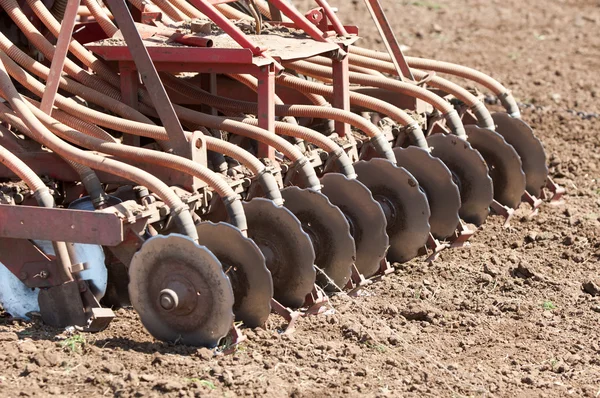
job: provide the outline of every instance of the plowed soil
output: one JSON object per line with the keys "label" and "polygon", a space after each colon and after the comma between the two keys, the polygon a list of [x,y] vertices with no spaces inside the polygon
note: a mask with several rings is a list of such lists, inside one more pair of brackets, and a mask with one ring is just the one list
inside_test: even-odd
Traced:
{"label": "plowed soil", "polygon": [[[294,335],[281,335],[282,319],[273,315],[266,329],[246,330],[247,339],[231,355],[157,342],[144,330],[132,309],[117,310],[118,318],[103,333],[78,335],[45,327],[39,322],[26,323],[0,317],[0,396],[45,396],[50,395],[107,396],[255,396],[276,397],[367,396],[491,396],[536,397],[571,396],[600,397],[600,294],[590,282],[600,285],[600,246],[598,238],[600,214],[600,77],[600,2],[596,0],[409,1],[383,0],[401,42],[411,47],[409,53],[469,65],[489,73],[512,89],[522,106],[523,116],[546,146],[551,175],[569,191],[564,203],[554,206],[545,204],[536,218],[527,220],[528,208],[523,204],[508,230],[499,216],[492,216],[472,240],[470,248],[445,252],[430,266],[420,258],[398,267],[396,273],[368,287],[362,297],[333,296],[330,314],[302,318]],[[345,23],[360,25],[366,47],[382,48],[361,1],[333,1]],[[300,1],[302,8],[307,9],[309,1]]]}

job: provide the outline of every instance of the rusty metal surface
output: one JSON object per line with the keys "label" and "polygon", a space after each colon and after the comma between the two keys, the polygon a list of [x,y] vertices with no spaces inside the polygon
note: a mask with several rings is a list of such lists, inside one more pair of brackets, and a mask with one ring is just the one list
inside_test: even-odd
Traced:
{"label": "rusty metal surface", "polygon": [[429,221],[430,211],[426,196],[420,188],[413,176],[404,169],[396,166],[387,160],[375,158],[368,161],[360,161],[355,164],[355,169],[359,179],[372,193],[374,198],[383,208],[387,221],[387,231],[390,241],[390,247],[387,258],[391,262],[405,262],[417,256],[421,248],[425,246],[429,236]]}
{"label": "rusty metal surface", "polygon": [[328,291],[339,291],[346,285],[351,275],[351,268],[355,261],[356,251],[349,224],[341,210],[330,202],[322,193],[309,189],[301,189],[297,187],[287,187],[281,191],[285,207],[292,212],[301,223],[303,229],[310,237],[316,255],[315,264],[320,271],[317,275],[317,284]]}
{"label": "rusty metal surface", "polygon": [[184,235],[173,234],[166,236],[156,236],[146,241],[142,248],[133,258],[129,271],[130,280],[129,295],[133,306],[140,316],[142,322],[148,331],[159,340],[192,345],[214,347],[227,335],[233,324],[234,317],[232,309],[234,302],[234,297],[231,285],[218,260],[208,249],[195,243]]}
{"label": "rusty metal surface", "polygon": [[256,198],[243,204],[248,223],[248,237],[257,244],[265,256],[267,267],[272,275],[274,290],[274,298],[286,307],[298,308],[304,304],[305,297],[312,289],[317,275],[314,268],[315,258],[315,253],[309,236],[304,232],[298,219],[286,208],[276,206],[272,201],[261,198]]}
{"label": "rusty metal surface", "polygon": [[5,266],[18,278],[27,286],[31,288],[49,287],[59,285],[67,281],[61,277],[61,273],[57,272],[57,262],[52,258],[46,255],[36,246],[28,240],[23,239],[5,238],[0,238],[0,262]]}
{"label": "rusty metal surface", "polygon": [[273,296],[273,284],[270,272],[266,267],[265,258],[256,244],[251,240],[243,236],[238,229],[228,224],[220,223],[202,222],[197,225],[197,229],[200,243],[208,248],[219,260],[232,285],[235,301],[233,309],[237,321],[243,321],[246,327],[258,327],[264,325],[271,310],[270,302]]}
{"label": "rusty metal surface", "polygon": [[505,141],[501,135],[492,130],[480,128],[474,125],[466,125],[465,127],[468,137],[469,142],[483,157],[488,167],[490,176],[492,178],[494,189],[494,197],[499,203],[512,209],[518,208],[521,202],[521,199],[526,187],[526,177],[523,171],[521,159],[513,147]]}
{"label": "rusty metal surface", "polygon": [[[275,134],[275,72],[271,65],[267,66],[261,67],[258,76],[258,111],[259,127]],[[275,148],[260,142],[258,144],[258,158],[265,158],[274,159],[275,155]]]}
{"label": "rusty metal surface", "polygon": [[440,158],[453,174],[455,183],[459,186],[461,198],[460,218],[479,227],[483,224],[489,214],[491,204],[493,200],[493,183],[488,174],[488,169],[482,156],[466,141],[454,136],[440,133],[431,135],[427,140],[433,156]]}
{"label": "rusty metal surface", "polygon": [[503,136],[507,143],[513,146],[516,151],[521,158],[523,170],[526,176],[526,189],[532,195],[540,197],[548,176],[548,168],[546,162],[546,155],[543,146],[539,139],[534,136],[533,131],[527,124],[520,119],[514,118],[505,113],[494,113],[492,116],[497,127],[496,132]]}
{"label": "rusty metal surface", "polygon": [[[185,63],[191,62],[204,63],[253,64],[257,66],[271,65],[274,61],[261,57],[254,57],[249,49],[240,48],[226,36],[217,36],[196,34],[195,36],[213,41],[213,47],[209,48],[167,44],[167,38],[157,39],[147,39],[143,40],[152,60],[156,62]],[[265,53],[278,60],[289,61],[306,58],[338,51],[340,47],[334,43],[316,43],[305,37],[284,37],[273,34],[257,36],[256,41],[267,49]],[[88,49],[107,60],[116,61],[127,61],[132,60],[131,54],[124,41],[112,38],[87,44]]]}
{"label": "rusty metal surface", "polygon": [[[336,108],[346,111],[350,111],[350,105],[349,60],[347,56],[342,60],[332,60],[333,70],[333,84],[334,92],[332,105]],[[349,124],[337,121],[335,123],[335,130],[340,137],[345,137],[350,135],[350,128]]]}
{"label": "rusty metal surface", "polygon": [[88,320],[84,309],[84,305],[81,297],[79,283],[75,280],[58,286],[54,286],[47,289],[41,289],[38,298],[42,320],[48,325],[59,328],[64,328],[70,326],[86,326]]}
{"label": "rusty metal surface", "polygon": [[431,214],[429,221],[432,235],[438,239],[445,239],[452,235],[460,222],[459,211],[461,204],[459,189],[452,179],[452,174],[440,159],[433,157],[427,150],[412,146],[407,148],[394,148],[398,166],[403,167],[415,177],[427,196]]}
{"label": "rusty metal surface", "polygon": [[117,215],[104,212],[96,212],[27,206],[0,205],[0,237],[73,242],[78,243],[100,244],[106,246],[114,246],[123,241],[123,227],[121,219]]}
{"label": "rusty metal surface", "polygon": [[331,203],[339,208],[347,218],[356,248],[356,267],[361,274],[368,278],[377,273],[381,261],[384,260],[389,246],[389,238],[386,232],[387,222],[384,214],[380,206],[374,199],[370,191],[361,183],[357,180],[352,180],[339,173],[328,173],[320,179],[323,185],[322,192],[327,196]]}
{"label": "rusty metal surface", "polygon": [[77,11],[81,0],[69,0],[66,5],[65,11],[55,49],[47,81],[45,90],[42,97],[40,109],[47,114],[51,115],[65,61],[67,57],[72,34],[77,17]]}

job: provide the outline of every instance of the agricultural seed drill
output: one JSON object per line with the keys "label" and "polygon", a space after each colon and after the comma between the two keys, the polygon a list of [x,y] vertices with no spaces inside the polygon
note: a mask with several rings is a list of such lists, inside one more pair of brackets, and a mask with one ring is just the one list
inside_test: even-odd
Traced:
{"label": "agricultural seed drill", "polygon": [[[233,330],[234,320],[253,328],[264,324],[272,310],[292,322],[301,314],[318,312],[330,293],[353,290],[393,270],[392,264],[464,244],[493,211],[509,218],[523,200],[536,210],[550,191],[557,200],[564,191],[549,179],[543,146],[520,116],[518,105],[508,89],[482,72],[445,62],[404,56],[378,0],[364,0],[388,52],[360,48],[357,27],[343,25],[326,0],[316,0],[315,8],[303,15],[287,0],[129,0],[55,0],[0,0],[0,205],[0,300],[6,312],[18,318],[39,311],[44,322],[57,327],[75,326],[93,332],[107,327],[114,316],[111,308],[133,305],[146,329],[157,339],[212,347]],[[492,92],[507,111],[491,114],[477,94],[445,78],[462,77]]]}

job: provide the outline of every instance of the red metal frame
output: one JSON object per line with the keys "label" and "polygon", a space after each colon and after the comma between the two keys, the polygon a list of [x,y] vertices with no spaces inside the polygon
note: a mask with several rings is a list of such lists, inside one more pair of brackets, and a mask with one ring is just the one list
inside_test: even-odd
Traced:
{"label": "red metal frame", "polygon": [[414,81],[414,77],[411,71],[393,31],[379,0],[364,0],[365,3],[373,19],[386,47],[399,76]]}
{"label": "red metal frame", "polygon": [[[259,127],[260,127],[271,132],[275,132],[275,71],[272,64],[260,68],[260,71],[258,75],[258,113]],[[273,159],[275,156],[275,151],[273,147],[260,143],[259,142],[258,151],[258,156],[261,158],[266,158]]]}
{"label": "red metal frame", "polygon": [[[45,288],[53,286],[57,286],[70,281],[60,276],[64,275],[58,269],[59,265],[56,258],[44,254],[41,250],[28,240],[22,239],[1,237],[0,240],[0,253],[2,253],[2,264],[24,283],[28,288]],[[13,207],[21,207],[19,206],[10,206]]]}
{"label": "red metal frame", "polygon": [[[350,98],[349,67],[349,60],[346,56],[343,60],[333,60],[332,67],[333,65],[333,86],[334,90],[333,105],[336,108],[346,111],[350,111]],[[335,121],[335,130],[340,137],[345,137],[350,134],[350,127],[347,123]]]}
{"label": "red metal frame", "polygon": [[128,46],[128,50],[130,51],[137,68],[140,72],[143,80],[157,112],[169,136],[169,143],[176,154],[191,159],[192,155],[191,149],[179,120],[164,88],[157,71],[137,29],[134,21],[124,0],[107,0]]}
{"label": "red metal frame", "polygon": [[252,51],[253,55],[258,56],[262,54],[264,50],[254,43],[236,26],[213,6],[213,4],[221,4],[213,0],[189,0],[191,4],[197,8],[205,15],[209,18],[228,34],[233,39],[242,47]]}
{"label": "red metal frame", "polygon": [[[44,240],[55,241],[59,239],[66,242],[96,244],[106,246],[115,246],[123,241],[123,229],[122,220],[115,214],[104,212],[96,212],[54,208],[48,208],[33,206],[26,206],[4,205],[0,204],[0,237],[5,238]],[[42,229],[40,226],[40,219],[45,223]]]}
{"label": "red metal frame", "polygon": [[343,36],[348,36],[348,32],[331,7],[326,0],[315,0],[316,2],[323,10],[324,15],[331,21],[333,28],[338,35]]}
{"label": "red metal frame", "polygon": [[[323,37],[323,32],[322,32],[294,7],[287,3],[286,0],[269,0],[269,2],[274,4],[282,13],[288,17],[301,29],[315,40],[323,42],[327,42],[329,40]],[[201,0],[191,0],[194,1],[203,1]]]}
{"label": "red metal frame", "polygon": [[51,115],[54,103],[60,82],[61,75],[68,52],[74,27],[77,17],[77,13],[80,2],[79,0],[69,0],[66,7],[64,16],[58,38],[47,81],[46,88],[43,95],[40,108],[46,114]]}

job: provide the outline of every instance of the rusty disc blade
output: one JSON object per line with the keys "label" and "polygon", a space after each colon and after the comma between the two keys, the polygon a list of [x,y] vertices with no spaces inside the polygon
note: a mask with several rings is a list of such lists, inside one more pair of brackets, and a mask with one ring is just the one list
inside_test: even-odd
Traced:
{"label": "rusty disc blade", "polygon": [[452,135],[440,134],[434,134],[427,138],[433,156],[440,158],[452,173],[455,182],[459,187],[461,202],[461,207],[459,213],[460,217],[467,222],[479,226],[483,224],[489,214],[491,204],[493,200],[493,186],[492,181],[488,174],[488,169],[482,156],[466,141]]}
{"label": "rusty disc blade", "polygon": [[224,273],[220,261],[205,247],[197,244],[187,236],[175,234],[165,236],[159,235],[148,239],[134,256],[129,267],[130,280],[129,293],[133,307],[138,313],[144,326],[155,338],[163,341],[183,343],[187,345],[213,347],[228,333],[232,326],[234,318],[232,309],[234,302],[233,291],[229,279]]}
{"label": "rusty disc blade", "polygon": [[322,177],[321,182],[323,184],[322,193],[326,195],[329,200],[343,212],[350,226],[350,231],[356,247],[356,258],[355,265],[359,272],[367,278],[375,274],[380,268],[381,261],[385,258],[389,245],[389,238],[386,231],[387,222],[381,206],[375,201],[369,189],[357,180],[348,178],[340,173],[328,173]]}
{"label": "rusty disc blade", "polygon": [[281,191],[285,207],[293,213],[301,223],[303,229],[310,237],[316,255],[315,265],[326,274],[318,273],[317,280],[318,284],[328,291],[339,291],[344,288],[351,275],[351,269],[356,257],[356,250],[348,222],[340,209],[332,204],[324,194],[310,189],[303,189],[294,186],[285,188]]}
{"label": "rusty disc blade", "polygon": [[201,222],[196,226],[201,244],[209,249],[219,260],[232,285],[235,300],[233,308],[236,320],[243,321],[246,326],[252,328],[264,325],[271,310],[270,302],[273,295],[273,286],[271,275],[266,266],[265,259],[259,248],[251,239],[244,237],[240,230],[226,223]]}
{"label": "rusty disc blade", "polygon": [[256,198],[244,203],[244,208],[248,224],[248,237],[254,241],[264,255],[267,267],[271,274],[274,291],[274,298],[284,305],[293,308],[297,308],[303,305],[307,294],[311,292],[315,283],[316,273],[314,268],[315,260],[315,253],[310,238],[302,229],[300,221],[287,208],[276,206],[272,201],[261,198]]}
{"label": "rusty disc blade", "polygon": [[526,190],[532,195],[539,197],[548,177],[548,170],[546,162],[546,155],[541,142],[534,134],[530,126],[520,119],[514,118],[505,113],[499,113],[492,114],[492,116],[497,127],[496,132],[503,136],[507,143],[512,145],[521,159],[523,170],[526,176]]}
{"label": "rusty disc blade", "polygon": [[387,232],[390,242],[390,246],[387,257],[391,262],[405,262],[417,256],[420,249],[426,244],[429,234],[429,221],[430,211],[426,196],[420,188],[415,178],[403,168],[395,166],[389,161],[377,158],[367,161],[359,161],[354,165],[360,181],[370,190],[374,198],[381,206],[386,216],[387,224]]}
{"label": "rusty disc blade", "polygon": [[488,167],[490,177],[492,178],[494,190],[494,198],[500,203],[511,208],[516,209],[519,205],[526,186],[526,178],[522,168],[521,160],[515,149],[509,144],[504,139],[501,135],[492,130],[480,128],[474,125],[466,125],[465,128],[468,135],[468,141],[483,157]]}
{"label": "rusty disc blade", "polygon": [[431,214],[429,219],[430,231],[435,238],[443,239],[452,235],[460,222],[459,211],[461,204],[459,189],[452,179],[452,173],[441,160],[432,156],[428,151],[418,147],[412,146],[406,148],[394,148],[398,166],[404,168],[414,176],[427,196]]}

